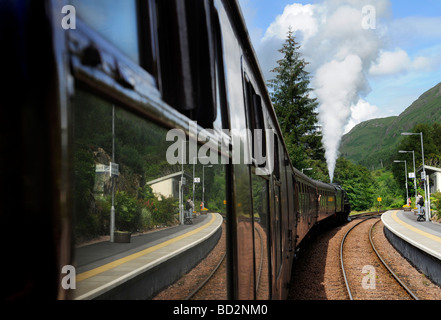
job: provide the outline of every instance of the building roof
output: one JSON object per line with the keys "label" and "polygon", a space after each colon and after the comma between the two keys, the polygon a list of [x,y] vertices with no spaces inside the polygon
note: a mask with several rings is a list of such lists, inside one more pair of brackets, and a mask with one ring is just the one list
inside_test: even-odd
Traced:
{"label": "building roof", "polygon": [[[437,168],[432,166],[425,165],[425,167],[426,173],[430,175],[430,174],[437,173],[441,173],[441,168]],[[421,166],[417,169],[417,173],[418,172],[422,171],[422,166]]]}
{"label": "building roof", "polygon": [[189,177],[189,175],[182,171],[165,176],[164,176],[160,178],[147,182],[147,185],[151,185],[154,184],[171,179],[183,175]]}

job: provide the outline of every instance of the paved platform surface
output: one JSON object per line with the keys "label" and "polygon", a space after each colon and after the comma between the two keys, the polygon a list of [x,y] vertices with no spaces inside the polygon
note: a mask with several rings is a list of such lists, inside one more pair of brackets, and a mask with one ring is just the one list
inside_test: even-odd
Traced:
{"label": "paved platform surface", "polygon": [[74,299],[93,299],[108,290],[112,289],[121,284],[154,267],[203,241],[209,237],[221,227],[223,219],[219,214],[211,213],[206,215],[201,215],[193,219],[193,225],[183,225],[159,231],[132,237],[131,243],[117,243],[103,242],[79,248],[75,250],[76,262],[76,281],[77,287],[74,295]]}
{"label": "paved platform surface", "polygon": [[417,222],[417,216],[411,211],[396,210],[394,211],[388,211],[382,215],[382,220],[384,224],[389,230],[402,239],[432,256],[440,260],[441,260],[441,224],[426,221],[422,222]]}

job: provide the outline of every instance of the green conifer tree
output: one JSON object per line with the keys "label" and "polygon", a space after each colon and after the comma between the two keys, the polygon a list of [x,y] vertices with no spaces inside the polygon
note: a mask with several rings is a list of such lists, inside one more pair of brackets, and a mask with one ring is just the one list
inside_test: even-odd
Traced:
{"label": "green conifer tree", "polygon": [[311,90],[309,73],[305,69],[308,64],[302,57],[299,51],[300,47],[296,40],[291,29],[287,33],[287,38],[283,46],[279,51],[283,54],[283,58],[278,61],[278,66],[270,72],[275,73],[275,78],[268,82],[271,97],[287,146],[289,154],[294,166],[299,169],[303,167],[310,166],[314,161],[312,160],[324,161],[324,151],[323,151],[316,110],[318,104],[315,98],[311,98],[310,94]]}

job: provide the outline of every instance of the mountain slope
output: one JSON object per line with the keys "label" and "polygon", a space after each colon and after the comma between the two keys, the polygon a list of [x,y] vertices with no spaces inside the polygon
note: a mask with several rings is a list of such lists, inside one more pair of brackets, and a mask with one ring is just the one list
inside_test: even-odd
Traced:
{"label": "mountain slope", "polygon": [[399,143],[402,137],[400,132],[410,131],[416,125],[422,123],[431,124],[435,122],[441,122],[441,83],[440,83],[423,94],[399,116],[370,120],[359,124],[343,137],[340,149],[341,155],[354,162],[362,164],[368,167],[378,167],[383,159],[388,158],[393,151],[395,146]]}

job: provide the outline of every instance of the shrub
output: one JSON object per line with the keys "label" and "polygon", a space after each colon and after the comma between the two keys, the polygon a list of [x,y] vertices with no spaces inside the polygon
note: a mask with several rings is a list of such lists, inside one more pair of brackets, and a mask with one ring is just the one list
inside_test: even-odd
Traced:
{"label": "shrub", "polygon": [[435,211],[436,209],[436,216],[439,220],[441,217],[441,192],[438,192],[431,195],[431,206]]}
{"label": "shrub", "polygon": [[171,197],[167,198],[160,200],[155,201],[155,208],[153,211],[153,222],[158,225],[169,225],[174,222],[175,214],[177,214],[179,210],[179,206],[178,201]]}
{"label": "shrub", "polygon": [[136,199],[127,194],[125,191],[118,191],[115,196],[115,225],[117,230],[126,231],[135,231],[139,228],[139,224],[141,215],[141,209]]}

